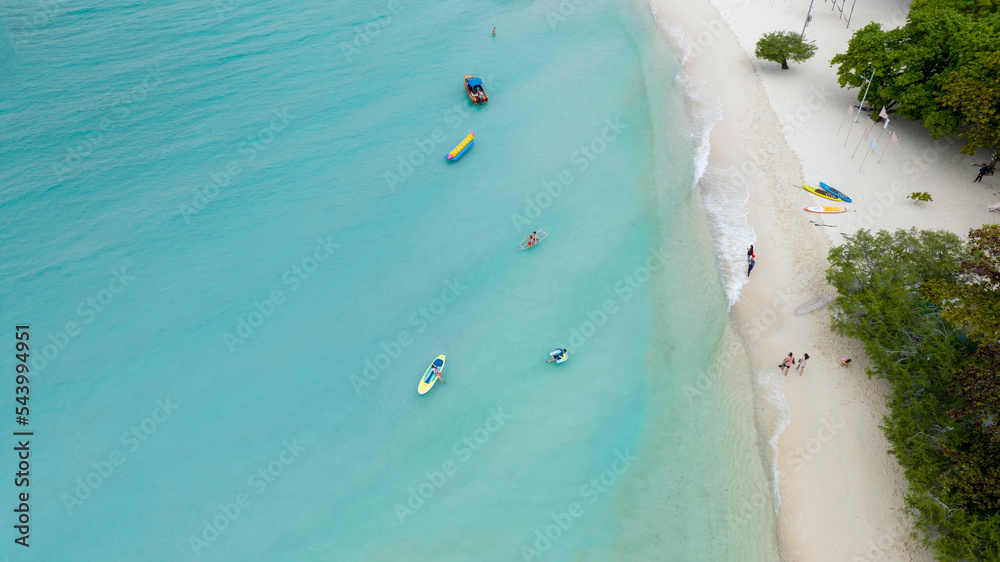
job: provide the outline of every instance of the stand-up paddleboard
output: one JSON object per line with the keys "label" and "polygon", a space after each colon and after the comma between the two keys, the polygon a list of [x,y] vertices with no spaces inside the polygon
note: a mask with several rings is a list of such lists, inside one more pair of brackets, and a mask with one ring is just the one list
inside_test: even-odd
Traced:
{"label": "stand-up paddleboard", "polygon": [[820,182],[820,188],[845,202],[850,203],[852,202],[852,199],[843,193],[836,189],[823,182]]}
{"label": "stand-up paddleboard", "polygon": [[460,159],[474,144],[474,131],[469,134],[447,155],[447,159],[453,161]]}
{"label": "stand-up paddleboard", "polygon": [[807,185],[803,185],[802,188],[811,193],[829,200],[836,201],[840,201],[840,198],[831,194],[824,190],[811,186]]}
{"label": "stand-up paddleboard", "polygon": [[823,206],[814,206],[810,207],[805,207],[804,210],[809,212],[816,213],[823,213],[828,214],[843,213],[847,211],[847,210],[841,207]]}
{"label": "stand-up paddleboard", "polygon": [[543,228],[536,231],[538,238],[537,242],[533,244],[529,245],[528,237],[519,245],[519,249],[524,250],[536,246],[549,235],[549,231]]}
{"label": "stand-up paddleboard", "polygon": [[438,379],[437,375],[431,371],[435,367],[442,371],[445,363],[446,358],[445,355],[439,355],[430,365],[421,378],[418,388],[418,394],[422,395],[427,393],[434,385]]}

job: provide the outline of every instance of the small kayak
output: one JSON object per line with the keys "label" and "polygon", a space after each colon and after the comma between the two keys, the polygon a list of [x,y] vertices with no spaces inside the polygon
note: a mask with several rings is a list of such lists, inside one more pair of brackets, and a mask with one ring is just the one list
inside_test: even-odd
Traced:
{"label": "small kayak", "polygon": [[840,198],[831,194],[824,190],[812,186],[806,185],[802,185],[803,189],[823,198],[834,201],[840,201]]}
{"label": "small kayak", "polygon": [[433,367],[437,367],[439,371],[442,371],[446,360],[445,355],[439,355],[429,366],[422,377],[418,386],[418,394],[422,395],[427,393],[434,385],[438,379],[437,375],[432,372]]}
{"label": "small kayak", "polygon": [[820,182],[820,188],[845,202],[850,203],[852,202],[851,198],[847,196],[843,193],[836,189],[823,182]]}
{"label": "small kayak", "polygon": [[809,212],[816,213],[823,213],[828,214],[843,213],[847,211],[847,210],[841,207],[825,206],[813,206],[809,207],[805,207],[804,210]]}
{"label": "small kayak", "polygon": [[447,159],[453,161],[460,159],[474,144],[474,131],[468,135],[447,155]]}
{"label": "small kayak", "polygon": [[538,238],[537,242],[533,244],[529,244],[529,239],[527,238],[519,244],[519,249],[524,250],[536,246],[549,235],[549,231],[543,228],[536,231]]}

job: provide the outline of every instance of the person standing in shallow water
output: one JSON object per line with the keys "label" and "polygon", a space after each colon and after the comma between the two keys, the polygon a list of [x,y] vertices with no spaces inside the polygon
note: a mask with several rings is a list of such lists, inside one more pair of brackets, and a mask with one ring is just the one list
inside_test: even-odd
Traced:
{"label": "person standing in shallow water", "polygon": [[748,271],[747,274],[749,278],[751,272],[754,267],[756,261],[752,258],[749,259],[748,267]]}
{"label": "person standing in shallow water", "polygon": [[795,363],[794,354],[790,351],[788,355],[784,360],[779,366],[782,371],[783,375],[786,376],[788,371]]}

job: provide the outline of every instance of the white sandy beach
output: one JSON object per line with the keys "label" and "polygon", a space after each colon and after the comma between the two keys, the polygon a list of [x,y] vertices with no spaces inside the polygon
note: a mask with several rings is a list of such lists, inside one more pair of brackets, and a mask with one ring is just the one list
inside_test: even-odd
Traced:
{"label": "white sandy beach", "polygon": [[[972,158],[958,153],[960,141],[933,141],[921,124],[892,117],[885,132],[878,123],[870,138],[857,146],[871,120],[863,113],[852,130],[847,108],[857,103],[857,90],[839,88],[830,58],[845,50],[854,31],[875,20],[890,28],[904,24],[910,2],[897,0],[857,3],[850,26],[830,2],[815,2],[805,38],[818,44],[817,56],[788,70],[753,56],[756,42],[764,32],[782,30],[801,31],[809,5],[805,0],[720,0],[693,2],[653,0],[661,26],[681,25],[692,50],[684,66],[687,73],[702,83],[701,90],[718,95],[723,117],[712,129],[709,166],[741,174],[749,185],[748,222],[755,232],[757,264],[732,313],[735,328],[744,336],[752,367],[783,390],[791,418],[778,440],[778,478],[781,500],[778,516],[779,545],[784,560],[932,560],[930,551],[909,535],[914,530],[904,511],[905,480],[880,428],[887,384],[865,376],[867,362],[859,343],[839,337],[830,328],[829,307],[801,315],[794,310],[814,297],[835,294],[825,281],[827,251],[859,229],[933,228],[950,230],[965,239],[969,229],[1000,221],[1000,217],[985,210],[988,204],[1000,201],[1000,177],[987,177],[975,184],[976,164],[988,160],[985,151]],[[854,198],[846,214],[818,215],[805,212],[804,206],[831,204],[793,185],[818,184],[822,180]],[[802,377],[794,369],[783,379],[776,365],[790,352],[812,356]],[[928,191],[934,201],[920,204],[904,198],[912,191]],[[877,149],[864,160],[868,144],[881,133]],[[841,368],[839,357],[854,358],[851,368]],[[896,132],[900,145],[888,145],[890,132]],[[741,250],[732,259],[746,259]]]}

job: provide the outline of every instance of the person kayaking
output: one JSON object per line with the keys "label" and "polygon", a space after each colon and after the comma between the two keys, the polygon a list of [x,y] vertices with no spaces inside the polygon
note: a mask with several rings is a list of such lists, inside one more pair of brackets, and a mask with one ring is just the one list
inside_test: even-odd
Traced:
{"label": "person kayaking", "polygon": [[441,375],[440,374],[441,370],[438,366],[433,366],[431,369],[431,373],[436,376],[439,381],[443,383],[441,384],[446,384]]}
{"label": "person kayaking", "polygon": [[536,231],[529,235],[528,240],[527,247],[530,247],[538,243],[538,238],[537,231]]}
{"label": "person kayaking", "polygon": [[550,352],[550,359],[546,362],[560,362],[566,358],[566,354],[568,350],[564,348],[558,348]]}

